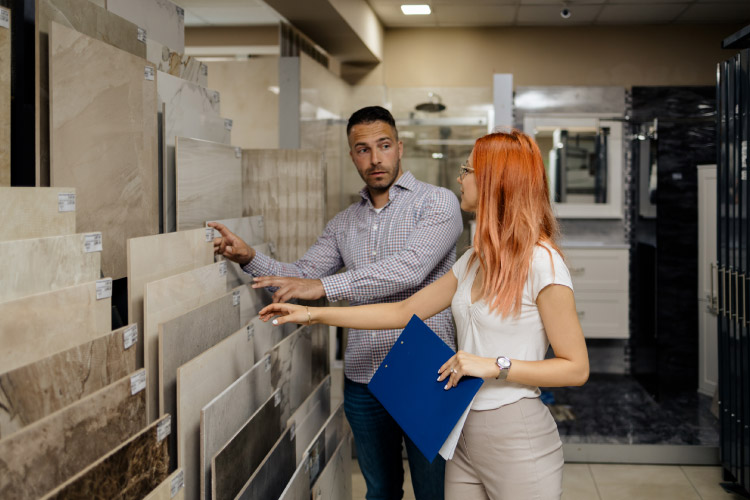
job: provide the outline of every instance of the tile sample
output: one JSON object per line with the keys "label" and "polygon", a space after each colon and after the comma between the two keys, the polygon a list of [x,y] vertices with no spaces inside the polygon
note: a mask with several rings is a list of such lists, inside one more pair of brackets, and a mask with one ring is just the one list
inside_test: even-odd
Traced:
{"label": "tile sample", "polygon": [[0,439],[18,430],[85,397],[135,371],[136,365],[135,347],[130,344],[130,339],[137,338],[136,325],[129,325],[86,342],[67,350],[0,375]]}
{"label": "tile sample", "polygon": [[46,237],[71,234],[76,233],[75,216],[75,188],[0,187],[0,211],[3,215],[3,223],[0,227],[0,241]]}
{"label": "tile sample", "polygon": [[352,497],[352,463],[351,434],[347,433],[340,442],[336,450],[331,457],[315,483],[312,487],[312,500],[350,500]]}
{"label": "tile sample", "polygon": [[310,467],[310,478],[312,483],[316,482],[318,477],[330,459],[343,437],[351,432],[345,417],[343,404],[340,404],[337,409],[333,411],[331,415],[306,449],[305,455],[308,456]]}
{"label": "tile sample", "polygon": [[235,498],[245,483],[256,470],[282,434],[282,426],[280,410],[281,391],[276,390],[227,443],[224,447],[213,456],[211,464],[211,472],[212,500],[230,500]]}
{"label": "tile sample", "polygon": [[330,416],[331,405],[330,396],[330,376],[328,376],[318,386],[299,408],[294,413],[287,422],[288,427],[294,426],[296,439],[296,464],[300,464],[308,447]]}
{"label": "tile sample", "polygon": [[288,408],[282,408],[282,416],[286,419],[303,403],[312,390],[311,377],[311,339],[309,327],[301,327],[284,339],[271,350],[271,384],[276,389],[281,389],[286,397],[282,399],[288,402]]}
{"label": "tile sample", "polygon": [[186,474],[185,480],[186,498],[190,500],[198,500],[200,496],[200,445],[200,412],[203,407],[254,365],[253,337],[256,323],[262,323],[257,316],[254,320],[217,344],[191,359],[177,369],[177,454],[178,465],[184,469]]}
{"label": "tile sample", "polygon": [[0,186],[10,186],[10,141],[11,119],[10,111],[11,105],[11,32],[10,28],[11,18],[11,10],[0,6]]}
{"label": "tile sample", "polygon": [[126,241],[130,238],[158,233],[158,206],[156,88],[154,66],[140,58],[53,22],[50,31],[50,181],[53,186],[74,186],[77,190],[76,224],[79,232],[102,231],[103,237],[102,272],[118,280],[126,275]]}
{"label": "tile sample", "polygon": [[[159,325],[159,358],[158,363],[159,385],[159,414],[176,415],[177,399],[177,369],[184,364],[229,336],[240,328],[239,311],[239,300],[235,300],[235,293],[229,293],[215,300]],[[172,425],[173,434],[170,438],[170,462],[176,465],[177,459],[175,434],[179,431],[179,421],[173,418]]]}
{"label": "tile sample", "polygon": [[292,323],[288,323],[280,326],[274,326],[270,321],[266,322],[261,321],[255,331],[254,343],[255,353],[255,359],[259,359],[263,357],[267,354],[284,339],[297,330],[298,325]]}
{"label": "tile sample", "polygon": [[[221,263],[213,263],[147,283],[144,288],[144,348],[145,366],[151,373],[158,374],[159,364],[158,349],[159,325],[226,295],[226,266]],[[159,405],[158,377],[153,377],[148,386],[148,409],[150,422],[157,418]],[[174,415],[174,410],[168,412]]]}
{"label": "tile sample", "polygon": [[323,231],[325,216],[325,162],[321,152],[306,150],[244,150],[242,155],[243,215],[263,215],[265,224],[267,240],[276,244],[276,257],[283,262],[292,262],[301,257]]}
{"label": "tile sample", "polygon": [[156,65],[157,70],[199,85],[203,87],[207,87],[207,79],[208,69],[205,64],[194,57],[185,55],[181,53],[171,49],[167,46],[147,36],[146,43],[146,59]]}
{"label": "tile sample", "polygon": [[0,303],[31,295],[97,280],[101,274],[101,249],[90,244],[101,237],[101,233],[87,233],[0,242]]}
{"label": "tile sample", "polygon": [[[213,263],[213,246],[210,236],[207,240],[205,230],[191,230],[129,239],[127,243],[128,307],[128,321],[137,324],[141,336],[138,343],[138,358],[139,366],[144,366],[143,317],[143,304],[144,288],[147,283]],[[156,419],[156,413],[150,419]]]}
{"label": "tile sample", "polygon": [[0,367],[7,372],[78,345],[111,330],[111,297],[97,299],[97,282],[91,282],[45,293],[37,294],[0,304],[0,352]]}
{"label": "tile sample", "polygon": [[[164,72],[159,72],[157,76],[157,87],[159,103],[163,103],[169,108],[173,108],[172,114],[167,115],[175,120],[182,117],[184,112],[189,112],[191,116],[200,115],[220,117],[220,96],[219,92],[201,86],[186,80]],[[171,130],[171,120],[167,118],[167,130]]]}
{"label": "tile sample", "polygon": [[270,355],[258,360],[254,366],[218,395],[201,410],[201,447],[200,451],[201,463],[201,470],[205,472],[201,479],[201,500],[211,498],[211,459],[262,405],[271,395],[273,391],[271,384],[271,366]]}
{"label": "tile sample", "polygon": [[[240,296],[240,310],[241,324],[246,324],[266,305],[272,303],[272,297],[270,293],[264,289],[254,289],[247,285],[241,285],[231,289],[232,291],[239,292]],[[232,277],[228,271],[228,280]]]}
{"label": "tile sample", "polygon": [[234,218],[242,216],[242,186],[241,151],[229,145],[214,142],[178,137],[176,141],[175,153],[177,230],[203,227],[206,220]]}
{"label": "tile sample", "polygon": [[[238,236],[249,245],[252,246],[266,242],[264,221],[262,216],[249,216],[236,218],[206,221],[209,222],[217,222],[222,224],[233,233]],[[218,230],[215,235],[218,236]]]}
{"label": "tile sample", "polygon": [[178,468],[160,484],[144,497],[143,500],[185,500],[184,477],[184,469]]}
{"label": "tile sample", "polygon": [[245,484],[236,498],[240,500],[263,499],[278,498],[281,494],[294,473],[296,468],[295,459],[295,439],[288,427],[279,438],[265,458]]}
{"label": "tile sample", "polygon": [[45,499],[65,500],[84,499],[104,499],[139,500],[154,489],[167,478],[169,457],[165,436],[169,431],[169,422],[170,416],[166,415],[123,443],[118,447],[54,490]]}
{"label": "tile sample", "polygon": [[311,500],[310,470],[309,457],[305,456],[295,471],[286,487],[279,497],[279,500]]}
{"label": "tile sample", "polygon": [[[230,288],[238,287],[244,285],[251,285],[253,281],[253,276],[244,272],[238,264],[230,261],[227,258],[228,272],[227,283]],[[261,243],[253,245],[253,246],[256,251],[272,256],[276,255],[272,251],[274,247],[271,243]],[[269,298],[269,304],[272,300],[272,295],[270,292],[266,292]],[[223,259],[223,257],[217,256],[216,259]],[[266,289],[257,289],[261,291]]]}
{"label": "tile sample", "polygon": [[36,186],[50,186],[49,158],[49,39],[50,24],[53,21],[139,57],[146,58],[146,47],[138,38],[138,26],[106,10],[103,5],[98,5],[88,0],[39,0],[37,7],[38,38],[36,45],[37,56],[36,61],[36,72],[38,76],[36,125],[37,141]]}
{"label": "tile sample", "polygon": [[106,6],[108,10],[130,21],[146,31],[146,36],[170,47],[174,50],[182,53],[185,49],[184,38],[184,10],[180,7],[168,0],[106,0]]}
{"label": "tile sample", "polygon": [[[134,394],[131,376],[127,376],[83,399],[26,427],[18,432],[0,440],[0,498],[38,498],[74,476],[142,429],[145,424],[145,393],[142,389]],[[145,377],[145,370],[140,370],[135,376]]]}

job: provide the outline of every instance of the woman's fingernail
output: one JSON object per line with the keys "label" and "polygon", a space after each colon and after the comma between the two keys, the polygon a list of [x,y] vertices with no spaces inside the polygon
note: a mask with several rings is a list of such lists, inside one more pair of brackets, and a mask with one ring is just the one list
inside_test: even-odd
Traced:
{"label": "woman's fingernail", "polygon": [[444,390],[448,390],[449,386],[449,384],[447,384],[444,386]]}
{"label": "woman's fingernail", "polygon": [[274,319],[272,322],[273,325],[278,325],[278,320]]}
{"label": "woman's fingernail", "polygon": [[439,378],[438,376],[437,381],[440,381],[440,377]]}

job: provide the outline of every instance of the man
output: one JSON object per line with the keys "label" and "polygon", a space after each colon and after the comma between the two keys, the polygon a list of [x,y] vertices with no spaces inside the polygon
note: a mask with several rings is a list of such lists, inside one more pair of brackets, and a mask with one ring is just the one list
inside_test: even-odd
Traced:
{"label": "man", "polygon": [[[351,158],[366,185],[360,193],[362,200],[336,215],[328,224],[316,243],[295,264],[281,263],[255,251],[218,223],[212,224],[223,236],[215,240],[215,252],[239,263],[245,272],[256,276],[253,286],[277,288],[272,299],[280,303],[294,298],[312,300],[326,296],[330,301],[347,300],[353,305],[400,301],[449,272],[455,261],[455,244],[462,230],[459,202],[452,192],[416,180],[411,173],[401,171],[403,144],[399,141],[394,119],[386,109],[375,106],[358,110],[349,119],[347,130]],[[368,488],[367,499],[401,499],[403,494],[402,436],[405,442],[416,499],[443,499],[444,461],[439,456],[430,464],[370,392],[366,386],[401,332],[397,330],[375,331],[350,330],[345,357],[345,413],[353,431],[359,464]],[[426,322],[449,345],[455,349],[455,334],[450,311],[446,309]],[[344,266],[346,271],[335,275]]]}

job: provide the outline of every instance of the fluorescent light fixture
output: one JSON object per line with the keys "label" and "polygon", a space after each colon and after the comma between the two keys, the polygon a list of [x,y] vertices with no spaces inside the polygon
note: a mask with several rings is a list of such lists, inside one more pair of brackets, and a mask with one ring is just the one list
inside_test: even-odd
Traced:
{"label": "fluorescent light fixture", "polygon": [[401,5],[402,12],[406,15],[429,15],[431,12],[430,6],[425,4],[411,4],[407,5]]}

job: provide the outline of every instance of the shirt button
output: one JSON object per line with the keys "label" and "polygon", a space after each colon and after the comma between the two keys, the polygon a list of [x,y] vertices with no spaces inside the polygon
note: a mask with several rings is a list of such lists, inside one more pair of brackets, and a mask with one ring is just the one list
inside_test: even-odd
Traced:
{"label": "shirt button", "polygon": [[376,251],[372,251],[371,254],[372,256],[376,256]]}
{"label": "shirt button", "polygon": [[378,229],[378,226],[377,225],[373,225],[372,227],[372,231],[373,229],[374,231]]}

